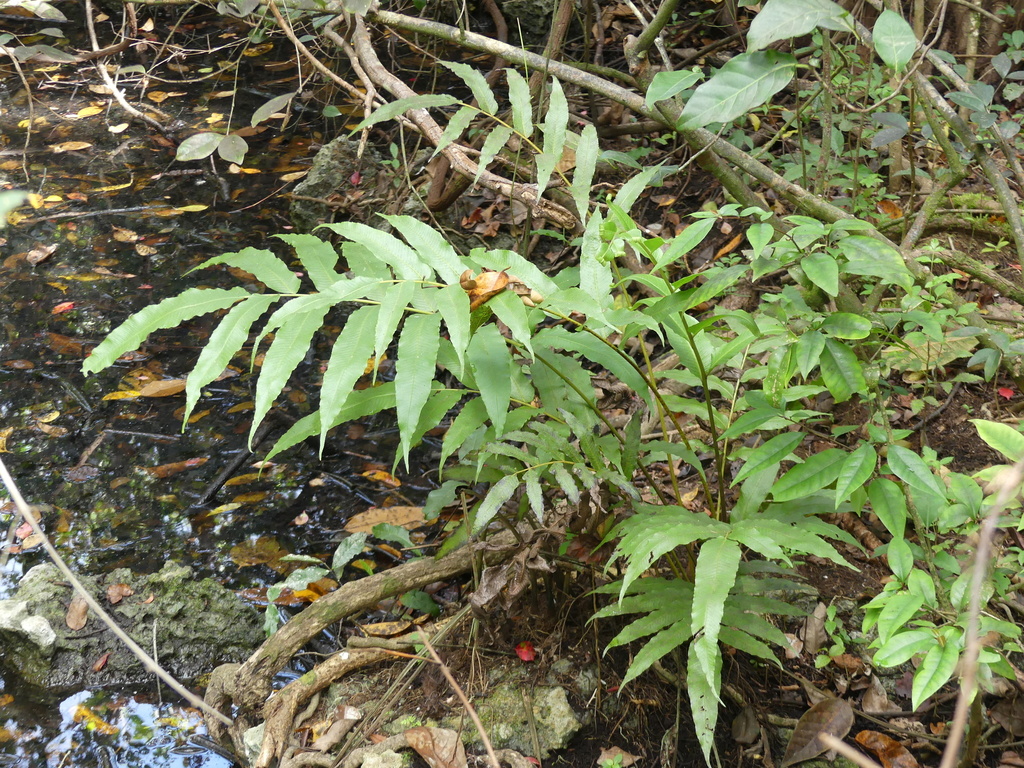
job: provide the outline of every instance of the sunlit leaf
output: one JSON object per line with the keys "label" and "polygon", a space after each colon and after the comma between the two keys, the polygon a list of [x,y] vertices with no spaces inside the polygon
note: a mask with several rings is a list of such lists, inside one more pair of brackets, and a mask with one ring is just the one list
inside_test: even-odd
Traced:
{"label": "sunlit leaf", "polygon": [[340,414],[353,390],[354,385],[363,374],[367,361],[373,352],[374,338],[372,330],[378,323],[378,317],[381,308],[377,306],[364,306],[352,313],[349,317],[332,347],[331,357],[324,375],[320,396],[321,427],[320,442],[320,451],[322,455],[330,427]]}
{"label": "sunlit leaf", "polygon": [[467,352],[467,356],[488,414],[498,436],[503,433],[511,396],[511,357],[508,351],[506,342],[494,324],[488,324],[479,329],[472,337]]}
{"label": "sunlit leaf", "polygon": [[238,268],[250,273],[258,280],[274,291],[281,293],[296,293],[300,286],[300,279],[278,258],[269,250],[247,247],[241,251],[223,254],[205,261],[193,269],[199,269],[224,264]]}
{"label": "sunlit leaf", "polygon": [[176,159],[181,162],[204,159],[212,155],[217,149],[224,137],[223,134],[208,132],[201,132],[188,137],[180,143],[176,151]]}

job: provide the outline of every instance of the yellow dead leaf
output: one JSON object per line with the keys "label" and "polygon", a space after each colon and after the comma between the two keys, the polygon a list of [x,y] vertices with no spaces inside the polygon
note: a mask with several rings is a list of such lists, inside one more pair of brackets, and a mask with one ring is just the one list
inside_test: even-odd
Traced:
{"label": "yellow dead leaf", "polygon": [[184,391],[186,384],[186,379],[174,379],[168,380],[152,381],[146,384],[139,389],[139,395],[143,397],[150,397],[154,398],[171,396]]}
{"label": "yellow dead leaf", "polygon": [[107,186],[99,187],[93,190],[95,192],[99,192],[118,191],[127,188],[131,186],[132,181],[121,184],[111,185]]}
{"label": "yellow dead leaf", "polygon": [[120,391],[112,392],[100,398],[105,401],[112,401],[116,400],[137,398],[141,396],[140,392],[136,390],[122,390]]}
{"label": "yellow dead leaf", "polygon": [[122,123],[108,127],[108,132],[115,134],[119,134],[124,132],[129,126],[129,123],[125,122],[126,123]]}
{"label": "yellow dead leaf", "polygon": [[53,153],[57,154],[66,152],[83,150],[93,146],[91,143],[82,141],[70,141],[51,145],[48,147]]}
{"label": "yellow dead leaf", "polygon": [[343,530],[352,533],[371,533],[373,528],[379,524],[386,523],[410,529],[416,528],[424,523],[422,507],[401,505],[385,508],[374,507],[351,517]]}
{"label": "yellow dead leaf", "polygon": [[209,207],[206,205],[197,204],[195,205],[182,206],[174,209],[177,212],[198,212],[206,210]]}
{"label": "yellow dead leaf", "polygon": [[33,209],[37,210],[44,205],[44,197],[36,193],[29,193],[27,196],[27,200],[29,204]]}
{"label": "yellow dead leaf", "polygon": [[386,471],[378,469],[373,469],[361,473],[362,476],[381,483],[390,487],[399,488],[402,482]]}
{"label": "yellow dead leaf", "polygon": [[77,117],[82,118],[86,118],[100,114],[105,111],[105,107],[101,106],[97,106],[93,106],[85,107],[77,112]]}

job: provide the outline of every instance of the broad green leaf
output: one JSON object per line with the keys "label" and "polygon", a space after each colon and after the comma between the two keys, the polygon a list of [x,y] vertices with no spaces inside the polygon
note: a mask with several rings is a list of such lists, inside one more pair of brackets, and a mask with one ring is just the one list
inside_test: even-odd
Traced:
{"label": "broad green leaf", "polygon": [[772,488],[773,501],[780,502],[806,497],[828,486],[836,480],[847,455],[843,450],[832,448],[810,456],[806,461],[792,468],[781,477]]}
{"label": "broad green leaf", "polygon": [[699,86],[688,101],[678,121],[679,127],[689,129],[701,128],[713,123],[728,123],[761,105],[790,82],[796,70],[796,59],[790,54],[769,50],[739,54],[730,60],[706,82]]}
{"label": "broad green leaf", "polygon": [[[276,325],[275,318],[286,318],[277,327],[274,339],[264,358],[256,388],[254,413],[249,436],[250,446],[257,428],[286,384],[292,373],[308,352],[313,335],[323,324],[324,318],[334,302],[324,298],[322,293],[294,299],[275,313],[268,322],[267,327]],[[281,310],[290,310],[284,315]]]}
{"label": "broad green leaf", "polygon": [[900,14],[886,8],[879,16],[875,23],[872,33],[873,43],[876,51],[885,64],[898,73],[903,71],[912,58],[916,50],[918,42],[911,26]]}
{"label": "broad green leaf", "polygon": [[[331,428],[343,423],[379,413],[395,406],[394,385],[392,381],[377,386],[353,392],[349,397],[344,407]],[[304,417],[290,427],[277,441],[265,459],[269,460],[291,447],[311,437],[319,435],[321,430],[320,412],[317,411]]]}
{"label": "broad green leaf", "polygon": [[451,410],[466,393],[461,389],[435,388],[431,392],[420,414],[419,422],[410,435],[410,444],[414,446],[418,445],[425,433],[440,426]]}
{"label": "broad green leaf", "polygon": [[[718,635],[726,601],[735,581],[742,551],[737,541],[725,538],[713,538],[703,543],[700,548],[695,571],[692,610],[692,626],[695,632],[702,632],[700,638],[706,641],[697,654],[699,667],[707,683],[713,687],[715,683],[715,658],[718,653]],[[715,688],[716,697],[719,691]]]}
{"label": "broad green leaf", "polygon": [[934,647],[936,643],[935,632],[921,628],[897,633],[891,636],[882,646],[875,650],[871,662],[882,667],[888,667],[897,666],[910,660],[913,656],[926,653]]}
{"label": "broad green leaf", "polygon": [[576,151],[576,162],[570,187],[570,191],[576,206],[581,221],[586,222],[590,203],[590,196],[599,150],[599,146],[596,128],[589,122],[584,128],[579,139]]}
{"label": "broad green leaf", "polygon": [[273,294],[251,294],[248,298],[233,307],[221,321],[208,339],[193,369],[188,376],[186,386],[186,402],[182,425],[183,430],[201,393],[202,388],[222,374],[232,357],[244,344],[248,338],[251,327],[280,296]]}
{"label": "broad green leaf", "polygon": [[487,411],[483,400],[477,397],[464,404],[446,432],[443,441],[439,464],[443,468],[448,457],[455,453],[469,436],[484,424],[487,418]]}
{"label": "broad green leaf", "polygon": [[415,251],[396,237],[364,224],[353,222],[342,222],[321,225],[347,239],[365,246],[376,258],[392,267],[399,278],[406,280],[422,280],[428,277],[429,269],[419,258]]}
{"label": "broad green leaf", "polygon": [[872,327],[871,321],[865,317],[851,313],[833,312],[827,316],[820,327],[823,333],[836,338],[856,340],[866,338],[870,335]]}
{"label": "broad green leaf", "polygon": [[421,412],[430,394],[440,341],[440,314],[413,314],[407,318],[399,338],[395,369],[396,407],[402,455],[407,464],[412,444],[412,435],[418,424]]}
{"label": "broad green leaf", "polygon": [[595,211],[588,221],[583,237],[580,259],[580,278],[579,286],[582,291],[600,300],[611,295],[612,291],[613,277],[611,267],[600,258],[603,250],[602,245],[601,228],[603,221],[600,211]]}
{"label": "broad green leaf", "polygon": [[512,360],[508,350],[506,341],[494,324],[488,324],[479,329],[472,337],[467,350],[467,356],[484,404],[495,429],[496,436],[500,437],[504,431],[506,418],[511,398],[511,372]]}
{"label": "broad green leaf", "polygon": [[217,149],[224,137],[223,134],[208,132],[201,132],[188,137],[180,143],[176,151],[175,159],[181,162],[204,159],[212,155]]}
{"label": "broad green leaf", "polygon": [[945,500],[945,489],[919,455],[912,451],[899,445],[890,445],[886,459],[891,470],[913,490],[936,495]]}
{"label": "broad green leaf", "polygon": [[751,247],[753,260],[759,258],[763,251],[774,235],[774,229],[770,223],[766,222],[758,222],[749,226],[746,232],[746,237]]}
{"label": "broad green leaf", "polygon": [[751,23],[748,32],[748,50],[759,50],[779,40],[789,39],[802,36],[818,28],[854,32],[854,28],[848,12],[831,0],[768,0]]}
{"label": "broad green leaf", "polygon": [[877,463],[877,455],[873,445],[865,443],[847,456],[843,463],[836,481],[835,498],[835,509],[838,510],[839,506],[849,499],[850,494],[855,490],[863,487],[874,471]]}
{"label": "broad green leaf", "polygon": [[909,544],[904,538],[894,539],[888,543],[886,550],[886,559],[893,574],[901,583],[905,583],[913,568],[914,558]]}
{"label": "broad green leaf", "polygon": [[899,486],[891,480],[884,478],[878,478],[873,480],[868,488],[868,495],[872,505],[872,509],[889,532],[895,538],[903,538],[908,512],[904,495]]}
{"label": "broad green leaf", "polygon": [[392,119],[410,110],[446,106],[459,103],[459,99],[449,95],[441,94],[424,94],[397,100],[384,105],[376,110],[356,127],[353,132],[364,129],[381,122]]}
{"label": "broad green leaf", "polygon": [[838,403],[848,401],[854,393],[867,391],[867,381],[864,375],[862,364],[850,348],[836,339],[827,338],[819,362],[823,382]]}
{"label": "broad green leaf", "polygon": [[498,111],[498,103],[484,75],[478,70],[471,66],[456,62],[449,62],[441,61],[440,64],[450,70],[465,82],[472,92],[482,111],[492,116],[496,116]]}
{"label": "broad green leaf", "polygon": [[294,249],[299,260],[310,279],[318,291],[324,291],[343,277],[336,269],[339,256],[337,251],[332,244],[312,234],[279,234],[274,236],[287,243]]}
{"label": "broad green leaf", "polygon": [[653,664],[670,652],[684,644],[692,635],[688,631],[688,625],[684,622],[679,622],[658,633],[636,653],[628,668],[622,683],[623,687],[648,669]]}
{"label": "broad green leaf", "polygon": [[403,215],[381,215],[385,220],[401,233],[403,237],[414,250],[422,262],[430,266],[446,283],[457,284],[465,266],[451,244],[434,228],[411,216]]}
{"label": "broad green leaf", "polygon": [[491,521],[505,503],[509,500],[520,484],[520,477],[515,474],[509,474],[502,478],[494,485],[490,489],[477,508],[473,520],[473,533],[484,529]]}
{"label": "broad green leaf", "polygon": [[374,349],[373,330],[377,325],[381,307],[373,305],[358,309],[350,315],[333,345],[330,359],[324,375],[320,396],[321,430],[319,452],[323,454],[328,432],[345,405],[357,381],[363,374]]}
{"label": "broad green leaf", "polygon": [[807,379],[812,371],[818,366],[825,344],[825,336],[817,330],[810,330],[800,335],[796,345],[796,357],[797,369],[802,377]]}
{"label": "broad green leaf", "polygon": [[618,206],[623,210],[628,212],[642,193],[652,185],[655,179],[663,176],[665,172],[664,166],[650,166],[645,168],[638,174],[630,178],[618,191],[613,201],[614,205]]}
{"label": "broad green leaf", "polygon": [[839,239],[837,245],[847,261],[842,268],[843,273],[871,276],[879,278],[883,283],[897,285],[909,291],[915,281],[899,251],[892,245],[871,237],[859,235],[851,235]]}
{"label": "broad green leaf", "polygon": [[542,153],[536,158],[538,191],[543,191],[547,186],[550,176],[558,162],[562,159],[568,121],[568,104],[560,83],[556,78],[552,78],[549,99],[548,111],[545,117]]}
{"label": "broad green leaf", "polygon": [[493,160],[499,151],[504,148],[514,131],[510,126],[498,125],[493,128],[487,136],[481,149],[475,178],[473,182],[478,182],[482,173]]}
{"label": "broad green leaf", "polygon": [[786,393],[795,370],[795,349],[792,343],[780,346],[776,346],[769,357],[766,368],[766,373],[763,381],[762,390],[769,403],[776,408],[780,408],[784,405]]}
{"label": "broad green leaf", "polygon": [[449,339],[459,360],[460,370],[457,374],[460,378],[465,368],[465,353],[470,341],[470,302],[466,293],[458,283],[454,283],[435,293],[435,305],[446,325]]}
{"label": "broad green leaf", "polygon": [[259,281],[275,292],[293,294],[299,290],[301,283],[299,277],[292,272],[285,263],[268,250],[248,247],[241,251],[223,254],[206,261],[194,269],[204,268],[220,264],[227,264],[250,273]]}
{"label": "broad green leaf", "polygon": [[439,140],[435,149],[435,154],[439,153],[449,145],[458,140],[468,127],[474,118],[479,114],[479,110],[468,106],[463,106],[450,118]]}
{"label": "broad green leaf", "polygon": [[835,258],[831,254],[824,252],[816,252],[806,255],[799,263],[800,267],[811,282],[831,297],[837,296],[839,291],[839,268]]}
{"label": "broad green leaf", "polygon": [[248,150],[248,144],[242,137],[235,134],[227,134],[217,146],[217,153],[223,160],[240,165],[244,162],[245,156]]}
{"label": "broad green leaf", "polygon": [[979,419],[971,419],[977,430],[979,435],[984,442],[1007,458],[1011,462],[1017,462],[1024,457],[1024,434],[1007,424]]}
{"label": "broad green leaf", "polygon": [[697,68],[691,70],[673,71],[661,71],[656,74],[648,87],[645,99],[647,108],[653,108],[656,102],[669,99],[689,88],[703,77],[703,73]]}
{"label": "broad green leaf", "polygon": [[782,462],[803,441],[804,435],[799,432],[788,432],[774,436],[761,445],[748,455],[742,467],[733,480],[733,485],[768,466]]}
{"label": "broad green leaf", "polygon": [[241,286],[229,289],[207,289],[191,288],[174,297],[169,298],[150,306],[131,316],[109,334],[90,354],[82,364],[82,370],[84,374],[100,371],[112,364],[120,355],[136,349],[155,330],[175,327],[194,317],[230,307],[238,302],[253,295]]}
{"label": "broad green leaf", "polygon": [[296,96],[297,92],[292,91],[273,98],[267,101],[254,112],[249,126],[254,127],[270,117],[275,113],[287,107],[288,103]]}
{"label": "broad green leaf", "polygon": [[927,653],[915,673],[912,688],[912,705],[915,710],[920,707],[923,702],[940,689],[952,678],[963,647],[963,637],[958,627],[948,627],[942,632],[942,636]]}
{"label": "broad green leaf", "polygon": [[507,81],[509,92],[509,99],[512,109],[512,117],[515,130],[525,139],[529,139],[533,133],[532,101],[528,84],[525,78],[516,70],[509,68],[506,72]]}
{"label": "broad green leaf", "polygon": [[[707,765],[711,765],[710,755],[714,744],[714,732],[717,724],[721,679],[722,656],[716,641],[713,646],[703,635],[689,644],[687,670],[687,688],[695,730]],[[699,674],[705,663],[711,666],[710,675]]]}
{"label": "broad green leaf", "polygon": [[726,645],[748,654],[762,658],[777,666],[782,666],[771,647],[742,630],[723,626],[720,633],[720,641]]}
{"label": "broad green leaf", "polygon": [[369,536],[365,531],[360,533],[352,534],[345,538],[339,545],[335,551],[332,561],[331,570],[340,578],[345,567],[347,565],[361,553]]}
{"label": "broad green leaf", "polygon": [[877,627],[880,641],[883,645],[895,633],[903,629],[909,621],[913,619],[924,604],[923,597],[907,592],[899,592],[890,596],[883,605],[877,621]]}

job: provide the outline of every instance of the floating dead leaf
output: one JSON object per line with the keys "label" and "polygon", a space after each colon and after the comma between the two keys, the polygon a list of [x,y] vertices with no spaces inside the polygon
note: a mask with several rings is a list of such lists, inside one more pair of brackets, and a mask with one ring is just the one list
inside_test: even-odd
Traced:
{"label": "floating dead leaf", "polygon": [[167,92],[156,90],[158,91],[149,91],[145,96],[151,101],[158,104],[162,103],[170,98],[179,97],[187,95],[186,92]]}
{"label": "floating dead leaf", "polygon": [[134,231],[124,228],[114,226],[112,234],[113,239],[118,242],[129,243],[134,243],[139,239],[139,235]]}
{"label": "floating dead leaf", "polygon": [[258,503],[265,500],[269,494],[265,491],[258,491],[254,492],[239,494],[232,498],[232,503],[243,504],[247,504]]}
{"label": "floating dead leaf", "polygon": [[374,481],[379,482],[393,488],[397,488],[401,486],[401,481],[396,478],[385,470],[377,469],[372,469],[361,473],[362,476]]}
{"label": "floating dead leaf", "polygon": [[132,399],[140,397],[140,394],[138,390],[121,390],[109,393],[100,399],[104,401],[115,401],[123,399]]}
{"label": "floating dead leaf", "polygon": [[51,425],[43,423],[39,423],[35,426],[42,432],[48,436],[53,437],[63,437],[69,433],[69,429],[64,427]]}
{"label": "floating dead leaf", "polygon": [[85,464],[81,466],[72,468],[62,473],[63,478],[67,481],[72,482],[84,482],[92,479],[96,477],[100,474],[100,470],[93,466]]}
{"label": "floating dead leaf", "polygon": [[124,598],[134,594],[134,590],[126,583],[121,582],[109,585],[106,592],[107,601],[114,605],[120,603]]}
{"label": "floating dead leaf", "polygon": [[266,565],[278,573],[282,573],[288,570],[290,565],[281,559],[289,554],[274,537],[261,536],[254,541],[248,541],[240,543],[231,548],[230,553],[233,562],[237,565],[242,566]]}
{"label": "floating dead leaf", "polygon": [[83,705],[79,705],[75,710],[73,717],[74,722],[83,724],[84,728],[93,732],[105,735],[115,735],[120,732],[117,727],[105,721],[89,708]]}
{"label": "floating dead leaf", "polygon": [[337,589],[339,583],[334,580],[326,577],[309,584],[306,589],[294,590],[292,594],[294,598],[303,602],[314,602],[323,596]]}
{"label": "floating dead leaf", "polygon": [[83,344],[67,336],[51,332],[43,333],[44,344],[50,349],[58,354],[77,357],[81,357],[83,353]]}
{"label": "floating dead leaf", "polygon": [[52,308],[51,315],[56,315],[65,313],[74,309],[76,305],[76,303],[72,301],[68,301],[59,303]]}
{"label": "floating dead leaf", "polygon": [[231,478],[223,484],[226,486],[234,486],[247,484],[253,482],[259,481],[262,477],[260,473],[246,473],[248,474],[238,475]]}
{"label": "floating dead leaf", "polygon": [[137,243],[134,247],[135,252],[142,256],[151,256],[157,254],[157,249],[142,243]]}
{"label": "floating dead leaf", "polygon": [[498,272],[491,270],[485,270],[478,275],[474,277],[471,270],[467,270],[460,276],[460,285],[466,292],[470,300],[470,310],[473,311],[506,288],[509,282],[509,277],[505,271]]}
{"label": "floating dead leaf", "polygon": [[124,132],[129,126],[129,123],[125,122],[126,123],[122,123],[108,127],[108,132],[115,134],[119,134]]}
{"label": "floating dead leaf", "polygon": [[10,694],[2,694],[0,697],[0,707],[4,707],[8,706],[14,702],[14,696]]}
{"label": "floating dead leaf", "polygon": [[812,707],[800,718],[791,738],[782,763],[782,768],[816,757],[827,751],[820,738],[821,734],[826,733],[842,740],[849,732],[854,722],[854,715],[851,707],[846,701],[836,698],[827,698]]}
{"label": "floating dead leaf", "polygon": [[91,143],[82,141],[69,141],[56,144],[49,145],[49,149],[56,154],[74,151],[80,151],[94,146]]}
{"label": "floating dead leaf", "polygon": [[16,360],[10,360],[3,363],[4,367],[14,370],[32,370],[35,368],[35,364],[29,360],[21,359]]}
{"label": "floating dead leaf", "polygon": [[38,246],[30,250],[25,259],[33,266],[40,264],[51,256],[57,248],[57,244],[49,244],[51,245]]}
{"label": "floating dead leaf", "polygon": [[406,730],[404,734],[408,743],[427,763],[432,768],[467,768],[467,761],[465,751],[459,734],[453,730],[440,728],[418,727]]}
{"label": "floating dead leaf", "polygon": [[76,594],[72,600],[66,613],[65,621],[67,625],[71,630],[76,631],[84,628],[88,620],[88,615],[89,607],[82,595]]}
{"label": "floating dead leaf", "polygon": [[424,523],[422,507],[400,505],[384,508],[374,507],[351,517],[344,528],[347,533],[371,533],[375,526],[382,523],[388,523],[408,529],[416,528]]}
{"label": "floating dead leaf", "polygon": [[0,453],[11,453],[7,446],[7,441],[14,431],[14,427],[6,427],[1,429],[0,430]]}
{"label": "floating dead leaf", "polygon": [[208,461],[208,457],[194,457],[185,460],[152,467],[143,468],[143,471],[152,476],[160,479],[164,479],[175,475],[181,472],[201,466]]}
{"label": "floating dead leaf", "polygon": [[919,768],[919,764],[913,754],[899,742],[886,735],[875,731],[865,730],[858,733],[855,738],[858,744],[874,753],[882,764],[883,768]]}
{"label": "floating dead leaf", "polygon": [[183,392],[186,386],[186,379],[170,379],[150,382],[139,388],[138,392],[140,397],[147,397],[154,398],[171,396]]}

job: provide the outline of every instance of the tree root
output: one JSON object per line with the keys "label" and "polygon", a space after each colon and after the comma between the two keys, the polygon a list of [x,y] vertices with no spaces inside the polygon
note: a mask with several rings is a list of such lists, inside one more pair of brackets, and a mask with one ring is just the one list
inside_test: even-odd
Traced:
{"label": "tree root", "polygon": [[[480,543],[461,548],[438,560],[428,558],[412,561],[383,572],[348,583],[312,604],[261,645],[245,663],[221,665],[212,672],[205,700],[219,712],[230,716],[232,706],[238,707],[234,722],[230,729],[208,716],[207,725],[212,738],[225,744],[228,736],[237,754],[245,754],[243,737],[246,731],[261,720],[268,723],[258,765],[268,766],[273,755],[281,755],[295,713],[302,704],[338,676],[355,668],[385,655],[383,651],[350,651],[333,656],[268,700],[272,677],[287,665],[297,651],[325,628],[346,617],[375,605],[382,600],[470,570],[476,557],[482,553],[485,565],[500,564],[514,553],[516,538],[511,531],[503,531]],[[360,663],[353,667],[348,666],[358,658]]]}

